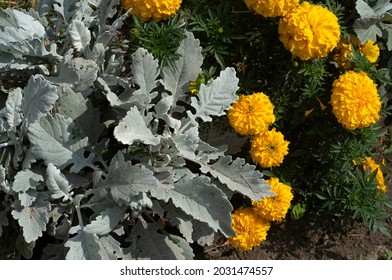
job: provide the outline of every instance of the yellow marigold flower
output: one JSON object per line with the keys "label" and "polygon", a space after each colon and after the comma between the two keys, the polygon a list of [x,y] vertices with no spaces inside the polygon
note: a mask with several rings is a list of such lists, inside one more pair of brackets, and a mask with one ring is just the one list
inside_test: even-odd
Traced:
{"label": "yellow marigold flower", "polygon": [[370,40],[368,40],[364,45],[359,48],[359,49],[363,55],[367,58],[370,63],[372,63],[376,62],[379,56],[380,52],[380,50],[377,44]]}
{"label": "yellow marigold flower", "polygon": [[266,168],[278,166],[282,163],[284,158],[288,153],[288,148],[289,142],[285,140],[283,134],[277,131],[273,128],[272,130],[269,130],[255,136],[252,140],[250,154],[253,160],[258,163],[261,167]]}
{"label": "yellow marigold flower", "polygon": [[132,9],[131,13],[139,16],[142,21],[147,21],[151,19],[155,21],[165,20],[176,14],[180,7],[182,0],[122,0],[122,6],[125,10]]}
{"label": "yellow marigold flower", "polygon": [[298,57],[302,60],[306,60],[324,57],[337,46],[340,38],[340,27],[338,23],[338,18],[330,11],[326,8],[316,5],[311,4],[307,2],[303,2],[302,4],[280,19],[278,30],[282,43],[294,56]]}
{"label": "yellow marigold flower", "polygon": [[281,183],[278,178],[271,178],[266,182],[271,185],[271,190],[276,194],[270,197],[266,197],[259,201],[253,201],[252,204],[257,214],[263,218],[270,221],[279,222],[284,219],[291,204],[291,200],[293,199],[293,195],[291,192],[291,186]]}
{"label": "yellow marigold flower", "polygon": [[267,130],[269,125],[275,121],[275,115],[273,114],[274,106],[271,102],[268,96],[261,92],[250,95],[244,95],[240,96],[238,100],[232,104],[232,108],[228,110],[227,114],[230,125],[234,128],[237,133],[244,135],[254,135],[266,130]]}
{"label": "yellow marigold flower", "polygon": [[377,122],[380,117],[379,113],[381,108],[381,101],[377,91],[377,85],[369,78],[365,72],[348,71],[344,74],[334,81],[331,98],[332,111],[338,122],[342,124],[347,129],[352,130],[367,127]]}
{"label": "yellow marigold flower", "polygon": [[232,215],[232,227],[236,234],[237,235],[228,239],[231,245],[234,247],[245,250],[250,250],[254,247],[260,245],[260,243],[266,240],[267,235],[270,225],[269,221],[263,219],[255,213],[254,209],[250,207],[246,208],[241,208],[235,211]]}
{"label": "yellow marigold flower", "polygon": [[378,164],[370,157],[366,157],[365,160],[367,161],[363,162],[363,168],[365,172],[368,167],[369,167],[371,172],[377,172],[376,175],[376,179],[377,189],[379,193],[385,193],[387,188],[385,184],[383,173],[381,169],[379,164]]}
{"label": "yellow marigold flower", "polygon": [[291,9],[298,6],[299,4],[299,0],[244,0],[246,5],[247,5],[248,9],[255,11],[256,13],[265,17],[272,17],[283,16],[288,13]]}
{"label": "yellow marigold flower", "polygon": [[354,54],[352,50],[353,47],[357,48],[361,53],[362,55],[366,57],[369,62],[372,63],[376,62],[380,54],[380,50],[377,44],[370,40],[368,40],[363,46],[361,43],[355,36],[351,36],[351,43],[346,40],[341,40],[336,48],[336,52],[333,59],[337,62],[340,67],[347,70],[352,68],[350,60]]}

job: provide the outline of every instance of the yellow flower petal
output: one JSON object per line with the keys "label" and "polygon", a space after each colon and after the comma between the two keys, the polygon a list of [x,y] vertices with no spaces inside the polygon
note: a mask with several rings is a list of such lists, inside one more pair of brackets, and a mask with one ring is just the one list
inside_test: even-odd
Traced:
{"label": "yellow flower petal", "polygon": [[122,0],[122,6],[125,10],[132,9],[131,13],[139,16],[142,21],[147,21],[151,19],[155,21],[165,20],[176,14],[180,7],[182,0]]}
{"label": "yellow flower petal", "polygon": [[352,130],[367,127],[377,122],[380,117],[379,113],[381,109],[381,101],[377,91],[377,85],[369,78],[365,72],[348,71],[344,74],[334,81],[331,98],[332,110],[333,113],[336,117],[338,122],[342,124],[347,129]]}
{"label": "yellow flower petal", "polygon": [[256,13],[265,17],[273,17],[282,16],[286,14],[292,9],[299,6],[299,0],[244,0],[245,3],[249,9],[255,11]]}
{"label": "yellow flower petal", "polygon": [[285,217],[290,206],[293,198],[293,194],[291,192],[291,187],[287,185],[280,182],[278,178],[271,178],[266,182],[271,185],[271,190],[276,194],[271,197],[266,197],[259,201],[253,201],[252,204],[255,209],[256,213],[265,219],[271,221],[278,222],[282,221]]}
{"label": "yellow flower petal", "polygon": [[284,158],[288,153],[288,148],[289,142],[285,140],[283,135],[281,132],[277,132],[274,127],[272,130],[264,132],[255,136],[252,140],[250,154],[253,160],[258,163],[261,167],[266,168],[278,166],[282,163]]}
{"label": "yellow flower petal", "polygon": [[279,37],[286,49],[290,51],[294,56],[298,57],[302,60],[308,60],[327,56],[329,52],[333,50],[337,45],[340,39],[340,27],[338,23],[338,18],[330,11],[326,8],[316,5],[311,4],[307,2],[303,2],[302,4],[280,19],[278,30],[280,37]]}
{"label": "yellow flower petal", "polygon": [[239,134],[246,135],[252,135],[257,134],[268,129],[268,126],[275,121],[275,116],[273,113],[274,107],[270,100],[268,96],[261,92],[250,95],[244,95],[240,96],[238,100],[233,104],[231,109],[227,112],[227,116],[230,124]]}
{"label": "yellow flower petal", "polygon": [[232,213],[232,227],[236,234],[237,235],[228,239],[231,245],[234,247],[245,250],[250,250],[254,247],[260,245],[260,243],[266,240],[267,235],[270,225],[269,221],[263,219],[255,212],[253,208],[241,208]]}

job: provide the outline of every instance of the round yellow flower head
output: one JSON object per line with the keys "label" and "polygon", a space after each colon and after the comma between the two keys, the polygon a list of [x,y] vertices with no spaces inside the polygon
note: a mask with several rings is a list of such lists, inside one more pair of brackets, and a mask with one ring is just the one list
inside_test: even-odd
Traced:
{"label": "round yellow flower head", "polygon": [[260,243],[266,240],[267,235],[270,225],[269,221],[263,219],[258,216],[255,212],[253,208],[249,207],[250,208],[241,208],[235,211],[232,215],[232,227],[236,234],[237,235],[228,239],[230,243],[233,247],[245,250],[250,250],[254,247],[260,245]]}
{"label": "round yellow flower head", "polygon": [[331,99],[332,111],[338,122],[342,124],[346,129],[353,130],[370,126],[378,121],[380,117],[379,113],[381,109],[381,101],[377,91],[377,85],[369,78],[365,72],[356,72],[351,70],[340,76],[333,84]]}
{"label": "round yellow flower head", "polygon": [[176,14],[180,7],[182,0],[122,0],[122,6],[125,10],[132,9],[131,13],[139,16],[142,21],[147,21],[151,19],[154,21],[158,21],[167,19]]}
{"label": "round yellow flower head", "polygon": [[377,191],[380,193],[385,193],[387,188],[385,184],[383,173],[381,169],[379,164],[378,164],[370,157],[366,157],[365,160],[367,161],[363,162],[363,168],[365,172],[368,167],[369,167],[371,172],[375,172],[377,169],[376,177]]}
{"label": "round yellow flower head", "polygon": [[338,23],[338,18],[330,11],[326,8],[316,5],[311,4],[307,2],[303,2],[302,4],[280,19],[278,30],[280,35],[280,39],[286,49],[288,49],[294,56],[298,57],[302,60],[307,60],[324,57],[337,46],[340,38],[340,27]]}
{"label": "round yellow flower head", "polygon": [[377,44],[372,41],[373,40],[368,40],[363,46],[359,47],[359,49],[363,55],[367,58],[370,63],[372,63],[376,62],[380,54],[380,50]]}
{"label": "round yellow flower head", "polygon": [[238,133],[244,135],[252,135],[257,134],[265,130],[267,130],[269,125],[275,121],[275,116],[273,112],[274,106],[271,102],[268,96],[261,92],[257,93],[253,93],[252,95],[241,95],[237,101],[233,103],[232,108],[228,110],[227,115],[230,124],[234,129]]}
{"label": "round yellow flower head", "polygon": [[265,17],[272,17],[283,16],[288,13],[291,9],[298,6],[299,4],[299,0],[244,0],[247,7],[251,10],[255,11],[256,13]]}
{"label": "round yellow flower head", "polygon": [[253,201],[252,204],[254,208],[258,215],[267,220],[276,222],[280,222],[284,219],[291,204],[291,200],[293,199],[293,195],[291,192],[291,187],[287,185],[280,182],[278,178],[271,178],[266,182],[271,185],[271,190],[276,194],[270,197],[266,197],[259,201]]}
{"label": "round yellow flower head", "polygon": [[250,154],[253,160],[258,163],[261,167],[266,168],[278,166],[282,163],[284,158],[288,153],[288,149],[289,141],[284,140],[284,137],[282,133],[277,131],[273,128],[274,129],[266,131],[255,136],[252,140]]}

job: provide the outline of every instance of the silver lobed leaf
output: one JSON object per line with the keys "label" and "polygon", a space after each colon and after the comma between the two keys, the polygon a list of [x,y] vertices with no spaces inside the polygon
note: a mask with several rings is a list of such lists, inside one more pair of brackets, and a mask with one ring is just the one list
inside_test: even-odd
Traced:
{"label": "silver lobed leaf", "polygon": [[183,100],[185,97],[184,93],[189,91],[188,88],[189,82],[196,80],[196,79],[201,71],[201,66],[203,62],[202,49],[200,45],[200,41],[194,37],[193,33],[189,32],[185,32],[185,37],[176,52],[179,56],[171,62],[168,66],[163,67],[162,72],[162,78],[161,82],[165,89],[171,93],[173,97],[171,107],[173,112],[177,110],[176,105],[179,100]]}
{"label": "silver lobed leaf", "polygon": [[46,185],[51,193],[51,198],[53,199],[57,199],[62,198],[64,202],[65,201],[71,199],[72,195],[71,191],[72,187],[65,176],[61,172],[58,168],[51,163],[49,163],[46,170]]}
{"label": "silver lobed leaf", "polygon": [[239,89],[238,84],[239,79],[236,77],[236,73],[234,68],[229,67],[222,71],[221,72],[219,77],[209,82],[207,85],[201,84],[200,89],[197,96],[191,98],[191,105],[196,111],[196,113],[192,115],[191,111],[188,111],[188,116],[194,120],[197,118],[201,118],[204,122],[212,121],[211,116],[221,116],[226,114],[226,110],[230,108],[232,103],[239,99],[235,92]]}
{"label": "silver lobed leaf", "polygon": [[70,248],[66,255],[66,260],[100,260],[101,258],[99,252],[101,249],[99,244],[99,240],[97,235],[93,233],[89,233],[79,228],[76,235],[70,238],[64,245],[65,247]]}
{"label": "silver lobed leaf", "polygon": [[231,225],[231,216],[232,206],[224,193],[214,185],[213,185],[208,177],[202,175],[200,176],[193,175],[191,176],[185,176],[175,183],[173,189],[169,190],[165,201],[171,200],[174,205],[195,219],[206,223],[213,229],[216,231],[220,230],[225,236],[230,236],[234,234]]}
{"label": "silver lobed leaf", "polygon": [[27,87],[23,90],[22,109],[27,124],[30,124],[38,120],[40,117],[45,115],[52,109],[54,104],[58,98],[57,87],[49,83],[43,76],[39,75],[35,75],[30,78]]}
{"label": "silver lobed leaf", "polygon": [[235,192],[238,192],[254,200],[261,200],[262,198],[274,195],[269,186],[263,178],[262,173],[255,169],[256,167],[245,162],[244,158],[237,158],[233,160],[231,156],[222,156],[214,164],[206,164],[202,162],[198,162],[201,166],[200,171],[205,174],[209,173],[214,177],[218,179],[221,183],[226,184],[229,189]]}
{"label": "silver lobed leaf", "polygon": [[93,165],[91,162],[95,155],[92,153],[86,158],[84,154],[85,149],[88,145],[88,139],[86,138],[80,139],[80,135],[75,130],[75,126],[71,118],[66,118],[59,114],[55,114],[54,116],[48,115],[30,125],[28,131],[28,136],[32,145],[30,148],[31,157],[44,160],[46,164],[52,163],[56,166],[62,169],[71,164],[71,173],[78,173],[82,168]]}
{"label": "silver lobed leaf", "polygon": [[151,115],[144,116],[143,113],[138,110],[137,107],[132,107],[127,113],[127,114],[119,123],[114,130],[114,137],[119,141],[124,144],[131,145],[135,143],[141,143],[151,145],[156,145],[160,143],[160,135],[154,135],[150,128],[148,127]]}
{"label": "silver lobed leaf", "polygon": [[104,188],[108,189],[115,202],[120,206],[129,204],[132,196],[136,196],[141,192],[146,192],[151,191],[159,187],[159,181],[154,176],[152,171],[140,164],[131,165],[133,164],[129,161],[125,161],[124,156],[119,152],[112,160],[110,164],[107,178],[101,181],[97,184],[97,188]]}
{"label": "silver lobed leaf", "polygon": [[46,225],[49,220],[49,212],[51,208],[50,204],[47,200],[47,195],[41,192],[35,201],[34,201],[32,205],[28,207],[24,207],[17,201],[14,202],[13,205],[14,210],[11,211],[13,218],[17,220],[22,229],[24,238],[27,243],[33,242],[42,236],[42,232],[46,230]]}

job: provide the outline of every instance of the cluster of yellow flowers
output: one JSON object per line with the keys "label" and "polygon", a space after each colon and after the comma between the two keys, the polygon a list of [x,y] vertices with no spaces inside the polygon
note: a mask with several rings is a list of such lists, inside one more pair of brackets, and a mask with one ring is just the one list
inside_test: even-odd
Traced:
{"label": "cluster of yellow flowers", "polygon": [[267,95],[261,92],[248,95],[241,95],[237,101],[232,106],[227,113],[228,119],[231,126],[241,135],[253,135],[251,146],[250,154],[253,160],[258,163],[261,167],[266,168],[280,165],[283,161],[284,157],[288,154],[288,146],[289,142],[285,140],[283,134],[273,129],[268,131],[268,127],[275,121],[275,116],[273,112],[274,106]]}
{"label": "cluster of yellow flowers", "polygon": [[334,80],[331,98],[332,112],[336,117],[338,122],[342,124],[347,129],[352,130],[367,127],[377,122],[380,117],[379,112],[381,109],[381,101],[377,91],[377,86],[373,81],[364,71],[357,72],[350,70],[343,74],[336,80]]}
{"label": "cluster of yellow flowers", "polygon": [[272,178],[267,181],[271,186],[271,190],[276,194],[274,196],[265,198],[259,201],[252,201],[252,207],[242,208],[235,211],[232,215],[232,227],[237,235],[229,238],[229,241],[232,246],[238,248],[245,250],[250,250],[254,247],[259,245],[266,240],[268,230],[269,230],[271,222],[280,222],[284,219],[291,204],[291,200],[293,199],[293,195],[291,192],[291,187],[280,182],[278,178]]}
{"label": "cluster of yellow flowers", "polygon": [[365,44],[361,44],[361,43],[355,36],[351,36],[349,40],[341,39],[336,49],[335,53],[333,57],[340,67],[347,70],[352,69],[353,67],[350,60],[353,56],[353,48],[358,49],[361,54],[367,58],[370,63],[375,63],[380,55],[380,50],[377,44],[372,41],[373,40],[368,40]]}
{"label": "cluster of yellow flowers", "polygon": [[122,7],[126,10],[132,9],[131,13],[139,16],[143,22],[149,20],[158,21],[167,19],[176,14],[180,7],[182,0],[122,0]]}
{"label": "cluster of yellow flowers", "polygon": [[291,52],[293,56],[300,58],[302,60],[308,60],[318,58],[325,57],[338,45],[340,38],[340,28],[337,17],[328,9],[321,6],[312,4],[306,1],[299,4],[299,0],[244,0],[248,8],[265,17],[280,17],[278,30],[280,37],[279,37],[285,48]]}

